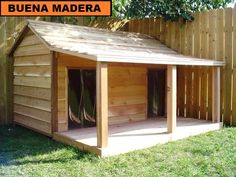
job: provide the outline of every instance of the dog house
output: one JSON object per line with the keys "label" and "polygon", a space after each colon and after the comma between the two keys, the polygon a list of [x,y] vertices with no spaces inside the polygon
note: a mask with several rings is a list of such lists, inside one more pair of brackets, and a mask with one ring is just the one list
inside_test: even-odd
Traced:
{"label": "dog house", "polygon": [[[138,149],[208,131],[217,129],[221,126],[220,119],[220,67],[225,64],[221,61],[205,60],[182,55],[167,47],[151,37],[142,34],[123,32],[114,32],[103,29],[37,21],[28,21],[9,53],[10,57],[14,60],[14,122],[63,142],[100,155],[112,155],[130,151],[134,149]],[[184,119],[176,117],[177,72],[178,66],[193,66],[212,67],[213,98],[212,102],[213,116],[212,121],[206,121],[194,119]],[[185,124],[179,129],[175,127],[179,120],[179,125]],[[186,125],[191,125],[187,130]]]}

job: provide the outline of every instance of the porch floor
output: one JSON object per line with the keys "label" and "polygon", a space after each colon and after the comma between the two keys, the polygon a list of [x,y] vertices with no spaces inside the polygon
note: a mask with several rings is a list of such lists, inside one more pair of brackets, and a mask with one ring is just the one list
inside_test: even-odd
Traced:
{"label": "porch floor", "polygon": [[109,130],[108,147],[101,149],[97,147],[97,140],[96,127],[91,128],[77,129],[71,130],[64,132],[58,132],[54,133],[53,138],[58,141],[75,146],[83,150],[87,151],[103,156],[108,156],[115,155],[128,152],[135,150],[142,149],[150,147],[167,142],[185,138],[191,136],[203,133],[221,128],[222,123],[213,123],[210,121],[201,120],[189,118],[177,118],[177,128],[175,133],[171,134],[167,132],[167,125],[166,118],[157,118],[155,119],[148,119],[144,121],[126,123],[117,125],[110,125]]}

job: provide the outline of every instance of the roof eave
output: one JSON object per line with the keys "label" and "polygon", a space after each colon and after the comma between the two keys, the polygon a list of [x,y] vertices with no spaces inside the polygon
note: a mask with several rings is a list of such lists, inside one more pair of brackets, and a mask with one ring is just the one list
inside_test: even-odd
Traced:
{"label": "roof eave", "polygon": [[54,47],[50,47],[50,50],[56,52],[70,55],[83,58],[90,60],[97,61],[97,57],[96,55],[92,55],[84,53],[79,53],[67,50]]}
{"label": "roof eave", "polygon": [[224,66],[225,64],[225,62],[221,61],[210,60],[202,61],[194,61],[194,60],[190,62],[182,61],[173,61],[164,59],[162,60],[153,60],[153,58],[145,58],[145,60],[133,59],[134,58],[124,57],[123,56],[119,58],[112,56],[97,56],[97,61],[106,62],[111,62],[124,63],[128,63],[145,64],[152,64],[169,65],[177,65],[194,66]]}

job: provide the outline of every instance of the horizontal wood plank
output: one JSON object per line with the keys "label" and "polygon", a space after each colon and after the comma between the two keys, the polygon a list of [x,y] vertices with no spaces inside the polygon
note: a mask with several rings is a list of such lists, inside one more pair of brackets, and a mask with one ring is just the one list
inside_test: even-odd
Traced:
{"label": "horizontal wood plank", "polygon": [[51,66],[30,66],[32,67],[24,66],[15,66],[14,71],[14,75],[19,76],[29,76],[46,77],[51,77]]}
{"label": "horizontal wood plank", "polygon": [[29,107],[16,104],[14,104],[14,112],[29,117],[42,121],[49,123],[51,123],[51,112],[46,111],[35,108],[31,108]]}
{"label": "horizontal wood plank", "polygon": [[51,124],[49,123],[34,119],[30,117],[25,116],[20,114],[14,113],[14,122],[18,123],[22,125],[39,131],[47,134],[51,135]]}
{"label": "horizontal wood plank", "polygon": [[19,46],[16,50],[14,54],[14,57],[31,56],[38,55],[50,54],[50,50],[45,46],[42,44],[38,44],[40,45],[25,46],[21,47]]}
{"label": "horizontal wood plank", "polygon": [[31,97],[36,98],[48,100],[51,100],[51,90],[47,88],[38,88],[34,87],[20,86],[14,86],[14,94],[18,95]]}
{"label": "horizontal wood plank", "polygon": [[111,125],[119,124],[123,123],[135,121],[139,121],[146,120],[146,115],[144,114],[136,114],[134,115],[129,115],[121,116],[109,117],[109,121],[108,119],[109,125]]}
{"label": "horizontal wood plank", "polygon": [[118,106],[114,106],[110,107],[109,108],[108,116],[110,117],[119,116],[125,116],[137,114],[145,114],[146,112],[146,104],[137,104],[135,105]]}
{"label": "horizontal wood plank", "polygon": [[41,55],[29,56],[15,57],[14,60],[14,66],[50,66],[51,64],[51,54],[44,54],[46,55]]}
{"label": "horizontal wood plank", "polygon": [[26,76],[28,77],[22,76],[15,76],[14,79],[14,85],[23,86],[28,86],[42,88],[51,88],[51,78],[49,77],[30,77]]}
{"label": "horizontal wood plank", "polygon": [[146,104],[146,102],[147,98],[145,96],[141,96],[137,95],[139,96],[132,96],[116,97],[109,97],[109,107],[116,106],[126,105],[141,104]]}
{"label": "horizontal wood plank", "polygon": [[33,34],[34,35],[29,35],[24,37],[24,38],[20,44],[21,47],[26,46],[30,46],[35,45],[42,44],[42,43],[39,38],[35,35]]}
{"label": "horizontal wood plank", "polygon": [[17,104],[26,106],[34,108],[43,110],[48,111],[50,112],[51,110],[51,101],[37,99],[37,98],[28,97],[24,96],[14,95],[14,103]]}
{"label": "horizontal wood plank", "polygon": [[137,95],[142,96],[146,96],[147,93],[146,92],[147,89],[145,85],[139,85],[137,86],[121,86],[113,87],[109,87],[108,91],[109,95],[109,97],[113,97],[128,96],[133,96]]}

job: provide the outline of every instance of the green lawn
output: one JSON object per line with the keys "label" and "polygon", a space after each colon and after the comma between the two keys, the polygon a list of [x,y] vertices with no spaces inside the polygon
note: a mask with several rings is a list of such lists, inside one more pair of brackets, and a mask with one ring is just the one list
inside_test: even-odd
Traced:
{"label": "green lawn", "polygon": [[64,177],[69,176],[127,176],[162,176],[160,177],[169,176],[173,177],[186,176],[226,176],[235,177],[236,173],[236,128],[227,128],[217,131],[162,145],[151,148],[113,157],[105,158],[101,159],[91,154],[85,153],[72,147],[60,144],[46,137],[17,126],[13,128],[5,127],[0,127],[0,176],[60,176]]}

